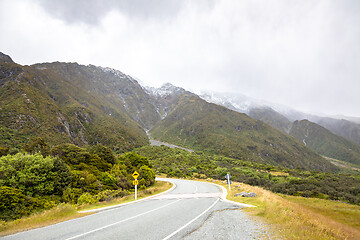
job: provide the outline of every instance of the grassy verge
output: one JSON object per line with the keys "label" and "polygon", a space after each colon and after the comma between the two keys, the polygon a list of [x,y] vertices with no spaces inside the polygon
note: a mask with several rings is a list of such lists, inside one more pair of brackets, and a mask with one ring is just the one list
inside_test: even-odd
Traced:
{"label": "grassy verge", "polygon": [[60,222],[87,215],[88,214],[79,214],[75,208],[69,204],[61,204],[56,207],[52,209],[44,211],[40,213],[33,214],[33,215],[12,221],[8,222],[0,221],[0,237],[7,235],[13,234],[18,232],[46,226]]}
{"label": "grassy verge", "polygon": [[[98,203],[92,205],[80,206],[76,207],[69,204],[61,204],[54,208],[49,210],[44,211],[40,213],[33,214],[33,215],[9,222],[0,221],[0,237],[12,234],[19,232],[50,225],[60,222],[84,216],[91,214],[87,213],[78,213],[78,210],[86,210],[109,206],[115,205],[132,201],[134,200],[134,195],[130,195],[125,197],[112,200],[113,201]],[[144,198],[152,195],[160,193],[167,190],[172,187],[172,183],[162,182],[157,181],[153,186],[145,190],[138,191],[138,199]]]}
{"label": "grassy verge", "polygon": [[[272,226],[276,232],[277,237],[284,239],[312,239],[360,239],[360,206],[353,205],[335,201],[311,198],[306,198],[276,194],[258,187],[254,187],[249,185],[233,182],[231,191],[228,191],[227,199],[234,201],[258,206],[255,208],[248,208],[244,210],[254,216],[260,217]],[[252,198],[234,197],[234,194],[242,191],[251,192],[255,192],[258,197]],[[219,181],[216,181],[217,184],[227,187],[227,185]]]}

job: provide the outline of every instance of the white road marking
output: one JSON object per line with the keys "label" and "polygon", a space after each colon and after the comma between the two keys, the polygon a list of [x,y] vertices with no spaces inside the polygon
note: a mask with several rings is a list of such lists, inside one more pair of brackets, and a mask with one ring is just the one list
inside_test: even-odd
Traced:
{"label": "white road marking", "polygon": [[120,221],[104,226],[100,228],[95,229],[88,232],[86,232],[82,234],[77,235],[70,238],[64,239],[66,240],[70,240],[78,238],[89,234],[115,225],[121,223],[138,217],[146,214],[157,210],[173,204],[181,200],[182,199],[179,199],[175,201],[165,205],[159,207],[143,213],[136,215]]}
{"label": "white road marking", "polygon": [[193,219],[178,229],[163,239],[164,240],[165,240],[169,239],[182,230],[192,223],[199,218],[213,207],[219,200],[219,198],[216,199],[216,200],[210,207],[203,211],[203,212]]}
{"label": "white road marking", "polygon": [[153,199],[183,199],[200,198],[216,198],[221,196],[221,193],[219,192],[217,193],[199,193],[181,194],[168,194],[160,196],[159,196]]}
{"label": "white road marking", "polygon": [[197,193],[198,189],[198,188],[194,183],[195,189],[194,193]]}

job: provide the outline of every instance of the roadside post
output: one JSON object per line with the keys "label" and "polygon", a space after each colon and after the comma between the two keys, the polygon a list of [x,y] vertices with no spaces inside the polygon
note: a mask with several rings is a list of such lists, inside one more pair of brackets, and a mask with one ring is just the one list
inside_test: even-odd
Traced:
{"label": "roadside post", "polygon": [[137,177],[138,179],[139,173],[137,171],[133,171],[135,172],[132,174],[133,179],[134,177],[133,184],[134,186],[135,184],[135,202],[137,199],[137,188],[138,182]]}
{"label": "roadside post", "polygon": [[231,189],[230,185],[231,183],[231,179],[230,181],[231,177],[231,176],[228,172],[225,177],[228,185],[229,187],[229,192]]}

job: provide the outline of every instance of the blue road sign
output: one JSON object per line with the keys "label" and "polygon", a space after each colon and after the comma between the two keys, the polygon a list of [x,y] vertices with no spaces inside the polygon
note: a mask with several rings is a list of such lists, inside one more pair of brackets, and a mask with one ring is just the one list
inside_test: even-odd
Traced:
{"label": "blue road sign", "polygon": [[228,181],[229,180],[231,179],[231,176],[228,172],[225,177]]}

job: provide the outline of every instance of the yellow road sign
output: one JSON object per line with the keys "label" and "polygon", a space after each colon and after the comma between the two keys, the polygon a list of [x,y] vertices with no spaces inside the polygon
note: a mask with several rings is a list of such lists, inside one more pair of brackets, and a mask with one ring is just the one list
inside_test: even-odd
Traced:
{"label": "yellow road sign", "polygon": [[133,185],[138,185],[138,180],[133,180]]}
{"label": "yellow road sign", "polygon": [[138,178],[139,174],[137,171],[133,171],[135,172],[132,174],[132,177],[136,180]]}
{"label": "yellow road sign", "polygon": [[139,174],[137,171],[133,171],[135,172],[132,174],[132,177],[136,180],[138,178]]}

